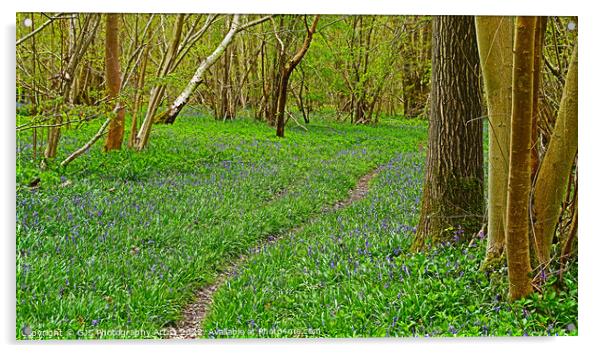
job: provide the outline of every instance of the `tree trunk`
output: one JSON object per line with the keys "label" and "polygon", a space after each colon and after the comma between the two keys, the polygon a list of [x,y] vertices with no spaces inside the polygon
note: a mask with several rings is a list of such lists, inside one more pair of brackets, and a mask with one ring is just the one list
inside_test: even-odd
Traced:
{"label": "tree trunk", "polygon": [[234,15],[230,29],[220,44],[211,55],[202,60],[194,75],[182,92],[170,106],[160,119],[169,124],[173,123],[180,112],[187,103],[193,93],[202,81],[202,77],[206,70],[211,67],[224,52],[231,43],[238,30],[239,24],[239,15]]}
{"label": "tree trunk", "polygon": [[245,29],[261,23],[272,17],[273,16],[266,16],[256,20],[247,23],[243,25],[239,25],[239,15],[234,15],[232,21],[231,26],[229,31],[215,50],[211,54],[201,61],[195,73],[185,88],[164,113],[160,115],[157,119],[162,121],[167,124],[173,124],[176,118],[188,102],[192,94],[202,82],[202,78],[206,70],[208,69],[218,60],[225,50],[231,43],[237,33]]}
{"label": "tree trunk", "polygon": [[577,136],[578,120],[578,62],[577,45],[575,45],[568,71],[555,127],[546,153],[542,161],[535,185],[533,204],[535,223],[535,238],[537,245],[539,263],[545,265],[550,259],[550,252],[553,238],[560,215],[562,202],[565,196],[567,185],[577,151],[578,140]]}
{"label": "tree trunk", "polygon": [[284,137],[284,127],[285,123],[284,116],[286,106],[288,83],[291,73],[300,62],[308,50],[316,30],[320,15],[316,15],[310,28],[308,27],[306,22],[307,35],[301,47],[293,57],[285,64],[281,73],[280,79],[276,112],[276,118],[277,124],[276,135],[279,137]]}
{"label": "tree trunk", "polygon": [[476,29],[488,112],[489,142],[488,219],[487,228],[488,234],[486,258],[483,263],[483,269],[502,257],[505,241],[505,219],[508,177],[509,143],[509,125],[511,116],[512,100],[512,70],[513,18],[506,16],[495,17],[479,16],[476,20]]}
{"label": "tree trunk", "polygon": [[[106,15],[106,29],[105,60],[106,84],[107,86],[109,99],[117,101],[120,93],[121,81],[120,65],[119,28],[119,14],[112,13]],[[114,119],[111,120],[104,148],[105,151],[120,149],[123,141],[125,118],[125,109],[121,108],[117,112]]]}
{"label": "tree trunk", "polygon": [[[232,50],[229,45],[224,49],[223,58],[223,65],[216,65],[216,70],[215,74],[216,84],[215,91],[218,92],[215,96],[216,101],[214,114],[216,120],[232,120],[235,116],[235,104],[238,104],[233,99],[233,93],[234,89],[232,75],[235,75],[233,64],[233,54],[236,49]],[[221,69],[221,80],[219,79],[220,73]]]}
{"label": "tree trunk", "polygon": [[302,114],[305,123],[308,124],[310,123],[309,116],[309,111],[306,111],[306,109],[304,103],[304,97],[303,92],[306,84],[305,81],[305,73],[303,69],[301,69],[301,80],[297,97],[297,102],[298,108]]}
{"label": "tree trunk", "polygon": [[542,16],[537,18],[534,48],[534,67],[533,90],[533,105],[531,129],[531,159],[530,163],[531,167],[531,180],[534,181],[539,165],[539,156],[537,147],[538,141],[538,128],[537,124],[539,113],[538,105],[539,99],[539,90],[541,78],[541,67],[543,51],[543,46],[545,38],[545,31],[547,22],[547,18]]}
{"label": "tree trunk", "polygon": [[[152,126],[154,122],[155,113],[159,107],[165,91],[165,84],[160,84],[151,88],[151,92],[146,114],[136,138],[135,145],[136,150],[142,150],[148,142]],[[162,78],[169,74],[173,67],[177,57],[179,44],[185,15],[179,14],[175,22],[173,32],[173,36],[168,49],[162,61],[162,64],[158,73],[158,78]]]}
{"label": "tree trunk", "polygon": [[509,296],[512,301],[526,296],[532,292],[530,273],[531,269],[529,253],[529,196],[531,183],[530,174],[531,132],[533,97],[534,38],[536,23],[536,17],[518,17],[516,21],[513,62],[512,112],[511,125],[509,171],[507,206],[507,225],[506,237],[509,289]]}
{"label": "tree trunk", "polygon": [[[270,126],[276,127],[277,123],[277,114],[278,102],[281,93],[280,86],[287,61],[286,49],[288,48],[293,38],[293,32],[287,30],[286,21],[287,17],[281,16],[278,26],[275,21],[271,21],[273,26],[273,33],[277,43],[274,47],[274,55],[269,61],[271,64],[268,71],[268,79],[264,81],[265,88],[264,95],[265,104],[264,117]],[[271,51],[267,49],[267,55]],[[292,22],[290,27],[293,27]],[[282,37],[279,33],[283,34]]]}
{"label": "tree trunk", "polygon": [[134,106],[132,110],[132,119],[131,123],[130,136],[128,142],[128,147],[131,148],[135,147],[137,133],[138,131],[138,121],[137,117],[142,103],[142,92],[143,92],[147,65],[149,53],[149,47],[147,46],[144,50],[142,55],[143,55],[141,66],[139,71],[138,76],[134,100]]}
{"label": "tree trunk", "polygon": [[232,93],[234,90],[233,84],[234,80],[231,79],[232,59],[232,52],[227,46],[223,53],[224,62],[223,66],[222,79],[220,87],[219,110],[216,114],[216,118],[223,120],[232,120],[235,115],[234,102],[232,98]]}
{"label": "tree trunk", "polygon": [[[70,39],[73,44],[69,49],[68,61],[66,67],[56,75],[59,87],[59,93],[64,102],[69,102],[71,89],[73,80],[76,70],[93,39],[99,26],[100,20],[100,16],[96,14],[88,14],[85,17],[81,32],[79,36],[80,40]],[[44,158],[54,158],[56,155],[61,134],[62,114],[57,114],[53,122],[55,126],[49,128],[46,148],[44,154]],[[70,32],[71,37],[76,33]]]}
{"label": "tree trunk", "polygon": [[473,16],[435,16],[433,23],[431,109],[429,131],[429,144],[421,213],[415,241],[412,248],[418,250],[427,248],[434,244],[453,239],[460,240],[465,239],[480,229],[483,221],[483,160],[482,137],[481,105],[479,90],[478,55],[474,20]]}

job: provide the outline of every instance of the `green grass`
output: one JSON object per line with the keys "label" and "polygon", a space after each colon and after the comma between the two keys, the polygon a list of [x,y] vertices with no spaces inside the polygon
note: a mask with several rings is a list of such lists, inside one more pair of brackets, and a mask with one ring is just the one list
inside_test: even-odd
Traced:
{"label": "green grass", "polygon": [[[222,123],[208,117],[188,114],[171,126],[155,125],[149,148],[140,153],[127,150],[102,154],[100,142],[65,170],[52,163],[48,171],[41,173],[32,159],[31,130],[17,135],[17,338],[22,339],[24,326],[40,334],[33,338],[160,338],[160,330],[179,319],[182,308],[193,299],[194,290],[212,281],[220,270],[272,233],[286,233],[279,242],[248,259],[237,275],[219,289],[205,325],[206,337],[308,337],[577,335],[577,264],[571,266],[562,291],[557,291],[555,280],[550,280],[542,293],[513,304],[506,302],[506,268],[490,274],[477,271],[485,253],[485,241],[477,237],[471,244],[450,242],[427,253],[413,254],[409,252],[419,212],[425,155],[426,123],[416,120],[386,119],[378,126],[353,126],[314,119],[306,131],[289,125],[285,139],[275,138],[273,129],[247,118]],[[346,197],[360,177],[382,163],[387,166],[371,183],[367,197],[341,210],[321,215],[320,209]],[[97,129],[100,121],[75,129],[67,129],[61,143],[58,161],[83,144]],[[32,190],[24,185],[41,176],[40,188]],[[304,225],[292,235],[286,231]],[[73,183],[61,188],[66,179]]]}
{"label": "green grass", "polygon": [[[205,116],[181,116],[174,126],[155,126],[149,147],[140,154],[126,150],[102,154],[100,142],[64,170],[51,163],[49,171],[40,173],[32,159],[31,130],[17,135],[17,185],[16,219],[17,338],[24,338],[23,327],[47,334],[34,338],[125,338],[158,337],[158,330],[179,319],[181,310],[192,298],[195,289],[212,281],[222,267],[269,235],[285,231],[307,221],[325,206],[343,198],[361,176],[403,151],[413,151],[427,138],[424,122],[385,120],[378,127],[337,124],[319,120],[308,126],[308,131],[289,126],[285,139],[275,138],[273,130],[262,123],[244,119],[223,123]],[[66,129],[61,142],[58,162],[94,134],[100,122],[95,122],[78,129]],[[30,189],[25,185],[38,175],[42,180],[38,189]],[[59,186],[67,179],[72,185]]]}
{"label": "green grass", "polygon": [[449,242],[426,253],[413,254],[409,252],[419,214],[424,155],[411,152],[412,148],[401,151],[373,182],[369,196],[347,208],[325,216],[251,259],[242,272],[219,289],[205,326],[206,337],[367,337],[400,336],[577,335],[577,265],[566,277],[567,290],[556,293],[552,279],[542,294],[511,304],[504,299],[507,292],[505,268],[495,273],[484,273],[478,270],[487,246],[483,235],[466,244]]}

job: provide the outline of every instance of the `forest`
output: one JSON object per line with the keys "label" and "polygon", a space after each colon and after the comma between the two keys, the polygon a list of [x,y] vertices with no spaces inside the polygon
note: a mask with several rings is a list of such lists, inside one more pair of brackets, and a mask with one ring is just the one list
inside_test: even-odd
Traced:
{"label": "forest", "polygon": [[286,15],[23,12],[16,13],[16,340],[124,339],[535,336],[574,336],[578,334],[578,217],[577,128],[578,78],[577,17],[536,16]]}

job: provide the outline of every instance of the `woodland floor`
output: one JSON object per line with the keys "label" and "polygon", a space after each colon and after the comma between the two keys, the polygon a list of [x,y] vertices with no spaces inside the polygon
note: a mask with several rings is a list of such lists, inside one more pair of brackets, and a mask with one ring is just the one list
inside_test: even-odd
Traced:
{"label": "woodland floor", "polygon": [[[502,298],[505,269],[490,274],[477,271],[486,246],[482,235],[465,244],[447,243],[427,253],[408,253],[418,216],[425,154],[426,124],[417,120],[385,119],[377,126],[355,126],[316,119],[304,129],[288,126],[285,139],[275,138],[273,128],[246,118],[224,123],[205,116],[187,114],[172,126],[155,126],[149,148],[141,153],[125,150],[104,154],[98,145],[64,170],[53,167],[40,175],[32,159],[32,132],[17,135],[17,338],[26,338],[24,328],[40,331],[60,331],[60,337],[37,336],[33,338],[129,338],[202,337],[325,337],[392,336],[569,335],[577,334],[577,271],[566,274],[569,290],[557,295],[552,287],[544,289],[543,300],[509,304]],[[78,130],[67,130],[62,140],[59,160],[92,136],[96,127],[93,123]],[[27,188],[27,182],[40,176],[38,188]]]}
{"label": "woodland floor", "polygon": [[[280,234],[269,235],[260,244],[238,258],[220,274],[214,282],[204,287],[197,291],[195,301],[184,309],[183,314],[183,319],[174,326],[170,331],[169,338],[177,338],[181,339],[190,338],[197,338],[197,333],[203,335],[203,322],[213,301],[213,296],[217,289],[227,281],[237,274],[243,267],[249,256],[262,252],[268,247],[272,245],[284,236],[296,233],[304,226],[301,225]],[[338,201],[330,207],[324,208],[321,213],[306,221],[307,224],[313,222],[325,213],[335,211],[348,206],[352,203],[361,199],[368,193],[369,183],[383,168],[379,167],[370,172],[359,179],[355,187],[349,191],[349,195],[346,199]]]}

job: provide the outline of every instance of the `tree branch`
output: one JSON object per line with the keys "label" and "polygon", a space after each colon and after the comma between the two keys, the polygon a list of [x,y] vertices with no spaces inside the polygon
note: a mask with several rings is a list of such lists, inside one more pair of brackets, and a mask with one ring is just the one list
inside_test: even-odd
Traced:
{"label": "tree branch", "polygon": [[106,129],[113,118],[113,115],[117,113],[123,107],[118,103],[111,114],[101,126],[96,134],[85,144],[82,147],[75,151],[64,160],[61,162],[60,166],[63,167],[67,166],[71,162],[84,153],[98,140],[104,135]]}
{"label": "tree branch", "polygon": [[39,27],[33,31],[24,36],[20,39],[16,41],[16,46],[18,46],[28,39],[32,37],[43,29],[50,24],[56,19],[60,18],[63,14],[64,13],[57,13],[57,14],[51,17],[44,23]]}

